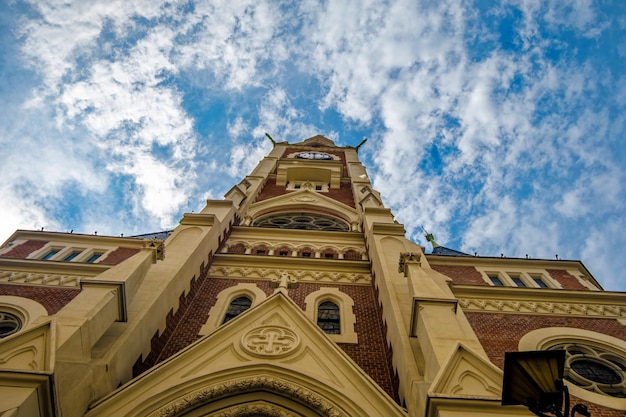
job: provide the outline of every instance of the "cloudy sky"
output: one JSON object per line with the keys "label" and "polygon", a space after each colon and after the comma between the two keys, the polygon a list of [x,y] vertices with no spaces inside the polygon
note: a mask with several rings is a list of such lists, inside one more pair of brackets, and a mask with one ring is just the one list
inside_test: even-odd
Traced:
{"label": "cloudy sky", "polygon": [[499,2],[475,0],[282,2],[278,1],[40,0],[5,0],[0,10],[0,191],[0,241],[19,228],[120,235],[145,233],[172,228],[184,212],[198,211],[206,198],[219,198],[272,148],[264,131],[278,141],[296,142],[320,133],[343,145],[354,145],[369,137],[359,153],[375,185],[413,240],[425,243],[418,225],[424,225],[442,245],[485,256],[581,259],[607,290],[626,290],[625,146],[626,121],[626,1],[511,0]]}

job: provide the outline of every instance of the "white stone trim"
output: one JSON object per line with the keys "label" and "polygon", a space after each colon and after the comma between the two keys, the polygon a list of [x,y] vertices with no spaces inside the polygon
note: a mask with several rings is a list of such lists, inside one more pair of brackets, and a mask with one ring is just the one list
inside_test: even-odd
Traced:
{"label": "white stone trim", "polygon": [[328,334],[330,339],[338,343],[358,343],[358,336],[354,329],[356,321],[355,313],[353,312],[354,302],[350,296],[334,287],[323,287],[318,290],[309,294],[305,299],[305,313],[310,320],[317,324],[318,306],[323,302],[328,301],[332,301],[339,307],[340,313],[340,320],[341,334]]}

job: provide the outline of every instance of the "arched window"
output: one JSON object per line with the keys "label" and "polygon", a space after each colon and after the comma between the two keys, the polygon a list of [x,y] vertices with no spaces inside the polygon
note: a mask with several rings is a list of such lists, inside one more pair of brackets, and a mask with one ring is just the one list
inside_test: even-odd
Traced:
{"label": "arched window", "polygon": [[232,300],[226,313],[223,320],[222,324],[226,323],[239,315],[251,307],[252,303],[251,299],[245,296],[241,296]]}
{"label": "arched window", "polygon": [[591,344],[580,343],[566,343],[553,346],[549,350],[566,350],[565,379],[589,391],[620,398],[626,398],[626,360],[621,353],[617,353]]}
{"label": "arched window", "polygon": [[325,333],[330,334],[341,334],[340,311],[338,305],[331,301],[323,301],[318,307],[318,311],[317,324]]}
{"label": "arched window", "polygon": [[4,312],[0,311],[0,338],[6,337],[19,331],[22,326],[21,320],[17,316],[13,314],[8,312]]}

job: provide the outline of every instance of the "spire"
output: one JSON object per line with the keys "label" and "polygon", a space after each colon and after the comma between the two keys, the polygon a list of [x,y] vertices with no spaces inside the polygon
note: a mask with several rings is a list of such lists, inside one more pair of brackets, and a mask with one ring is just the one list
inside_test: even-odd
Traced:
{"label": "spire", "polygon": [[422,225],[422,229],[425,234],[425,238],[426,238],[428,242],[430,242],[433,248],[433,250],[438,247],[440,246],[435,240],[433,234],[426,231]]}

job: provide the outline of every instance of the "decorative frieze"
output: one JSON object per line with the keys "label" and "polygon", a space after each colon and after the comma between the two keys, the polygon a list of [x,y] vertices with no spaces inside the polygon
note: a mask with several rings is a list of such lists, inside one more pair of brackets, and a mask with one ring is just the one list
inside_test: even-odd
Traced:
{"label": "decorative frieze", "polygon": [[88,276],[47,273],[28,272],[24,271],[0,270],[0,283],[26,284],[59,287],[79,287],[81,279],[88,278]]}
{"label": "decorative frieze", "polygon": [[174,417],[226,396],[240,395],[250,392],[266,391],[276,393],[287,398],[290,398],[308,407],[318,415],[325,417],[344,417],[348,416],[341,409],[317,393],[307,388],[286,380],[267,376],[258,376],[228,381],[192,392],[167,404],[149,415],[152,417]]}
{"label": "decorative frieze", "polygon": [[290,270],[267,268],[241,267],[235,266],[212,266],[209,271],[209,275],[216,277],[233,278],[260,279],[266,279],[275,282],[280,282],[282,276],[286,275],[290,276],[290,282],[300,282],[304,281],[315,282],[358,283],[371,283],[371,275],[367,274],[312,270]]}
{"label": "decorative frieze", "polygon": [[465,298],[459,300],[459,305],[466,311],[473,311],[511,313],[527,313],[557,315],[591,316],[596,317],[609,317],[622,318],[626,317],[626,306],[621,305],[573,303],[561,302],[518,300],[478,299],[471,299]]}

